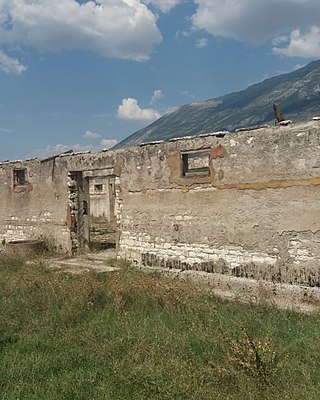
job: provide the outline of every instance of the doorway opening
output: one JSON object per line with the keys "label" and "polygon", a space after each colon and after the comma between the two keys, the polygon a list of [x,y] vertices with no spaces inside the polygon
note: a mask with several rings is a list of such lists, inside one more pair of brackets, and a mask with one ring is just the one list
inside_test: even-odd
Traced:
{"label": "doorway opening", "polygon": [[89,193],[90,203],[89,230],[90,242],[89,246],[91,250],[99,251],[116,248],[116,239],[117,225],[115,213],[115,197],[116,193],[115,188],[115,177],[111,175],[107,176],[101,176],[89,177]]}
{"label": "doorway opening", "polygon": [[71,251],[72,255],[76,255],[80,251],[85,250],[98,251],[116,248],[117,226],[115,211],[116,185],[116,179],[115,175],[107,175],[99,170],[94,170],[90,171],[72,171],[68,172],[68,197],[67,220],[70,233]]}

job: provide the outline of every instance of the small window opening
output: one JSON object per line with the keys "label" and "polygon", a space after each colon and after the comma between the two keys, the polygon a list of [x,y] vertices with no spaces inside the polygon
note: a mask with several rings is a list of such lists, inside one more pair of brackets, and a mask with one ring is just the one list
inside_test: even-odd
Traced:
{"label": "small window opening", "polygon": [[85,200],[83,200],[83,215],[88,215],[88,202]]}
{"label": "small window opening", "polygon": [[95,191],[101,192],[103,189],[103,185],[101,184],[95,184],[94,187]]}
{"label": "small window opening", "polygon": [[27,176],[27,169],[16,169],[13,171],[14,183],[14,187],[17,186],[22,186],[27,184],[28,183]]}
{"label": "small window opening", "polygon": [[209,160],[210,160],[209,154],[209,150],[200,150],[196,151],[185,152],[181,153],[182,161],[182,176],[190,176],[197,175],[210,176]]}

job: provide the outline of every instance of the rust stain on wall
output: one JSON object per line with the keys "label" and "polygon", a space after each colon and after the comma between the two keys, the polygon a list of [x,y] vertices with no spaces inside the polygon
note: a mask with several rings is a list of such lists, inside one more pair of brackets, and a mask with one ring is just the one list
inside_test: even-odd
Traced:
{"label": "rust stain on wall", "polygon": [[13,188],[13,192],[16,193],[27,193],[32,191],[33,190],[33,186],[29,181],[27,184],[23,185],[18,185]]}
{"label": "rust stain on wall", "polygon": [[320,177],[312,177],[314,178],[298,179],[293,179],[273,180],[262,182],[237,183],[233,183],[213,185],[216,189],[223,190],[229,189],[246,190],[261,190],[270,189],[287,188],[295,186],[305,186],[303,187],[312,186],[316,186],[320,185]]}
{"label": "rust stain on wall", "polygon": [[218,172],[218,179],[221,180],[224,178],[224,172],[221,168]]}
{"label": "rust stain on wall", "polygon": [[219,146],[211,148],[210,155],[210,160],[213,159],[219,158],[223,158],[224,157],[226,153],[226,148],[221,145],[219,145]]}

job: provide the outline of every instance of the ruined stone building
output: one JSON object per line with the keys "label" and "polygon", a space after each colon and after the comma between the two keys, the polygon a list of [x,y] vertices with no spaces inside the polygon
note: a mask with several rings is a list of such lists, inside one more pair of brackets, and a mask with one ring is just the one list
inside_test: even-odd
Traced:
{"label": "ruined stone building", "polygon": [[64,154],[46,159],[6,162],[0,163],[0,248],[5,249],[11,242],[31,240],[42,241],[57,252],[73,254],[86,249],[90,243],[90,225],[93,218],[104,218],[106,222],[113,220],[118,224],[116,237],[118,254],[138,265],[157,267],[198,270],[235,276],[319,287],[320,276],[320,121],[312,121],[307,123],[239,131],[235,133],[221,132],[187,138],[180,138],[123,149],[94,153]]}

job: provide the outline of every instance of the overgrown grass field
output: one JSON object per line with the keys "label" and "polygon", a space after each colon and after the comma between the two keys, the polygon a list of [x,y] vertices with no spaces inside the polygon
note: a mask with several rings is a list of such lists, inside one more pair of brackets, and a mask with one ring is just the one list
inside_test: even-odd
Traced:
{"label": "overgrown grass field", "polygon": [[152,400],[271,399],[320,399],[320,337],[319,314],[304,314],[291,311],[281,311],[271,307],[224,301],[213,296],[208,289],[193,284],[155,275],[149,275],[124,267],[121,271],[110,273],[88,273],[77,275],[52,271],[39,266],[26,265],[22,260],[1,257],[0,265],[0,399],[69,399]]}

